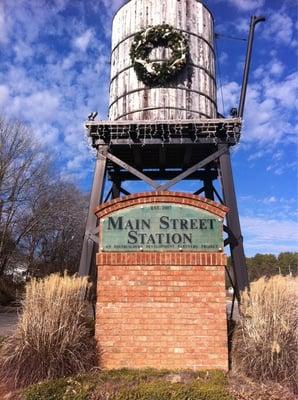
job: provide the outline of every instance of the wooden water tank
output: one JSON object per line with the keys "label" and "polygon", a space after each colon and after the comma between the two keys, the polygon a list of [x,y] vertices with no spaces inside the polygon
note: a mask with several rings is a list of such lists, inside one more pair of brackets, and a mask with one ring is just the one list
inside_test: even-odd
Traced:
{"label": "wooden water tank", "polygon": [[[123,7],[119,9],[114,18],[112,33],[112,44],[110,98],[109,116],[110,120],[163,120],[209,118],[217,117],[214,42],[214,26],[212,14],[200,1],[194,0],[130,0]],[[165,87],[159,88],[152,88],[145,86],[143,82],[138,80],[130,58],[130,49],[136,33],[144,30],[148,27],[167,23],[182,32],[188,41],[190,58],[187,65],[178,78]],[[163,48],[154,48],[149,56],[151,60],[166,60],[170,54],[170,50]]]}

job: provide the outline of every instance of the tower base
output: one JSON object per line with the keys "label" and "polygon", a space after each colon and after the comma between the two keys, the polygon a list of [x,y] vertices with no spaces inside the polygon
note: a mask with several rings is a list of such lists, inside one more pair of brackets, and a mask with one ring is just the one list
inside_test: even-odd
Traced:
{"label": "tower base", "polygon": [[132,258],[137,258],[136,254],[112,254],[105,257],[101,254],[97,255],[98,269],[98,295],[96,317],[96,337],[101,355],[101,364],[103,368],[112,369],[128,368],[183,369],[201,370],[212,369],[228,370],[227,320],[226,316],[225,275],[226,256],[218,253],[142,253],[138,263],[133,263]]}
{"label": "tower base", "polygon": [[[100,230],[102,239],[100,247],[101,252],[97,254],[97,299],[95,335],[101,356],[101,367],[109,369],[128,368],[183,369],[201,370],[212,369],[228,370],[228,346],[225,283],[225,270],[227,258],[220,248],[210,251],[191,251],[184,248],[176,248],[158,251],[154,248],[143,251],[122,251],[108,250],[115,242],[118,247],[118,233],[124,244],[127,233],[119,223],[122,215],[128,216],[130,223],[134,223],[133,215],[138,215],[136,209],[152,208],[152,219],[160,208],[162,216],[170,204],[181,210],[184,218],[192,218],[187,210],[190,206],[199,217],[201,211],[206,218],[213,218],[221,222],[227,211],[225,207],[212,201],[200,197],[182,193],[160,192],[138,194],[104,204],[98,208],[97,215],[101,220]],[[115,235],[110,237],[107,248],[106,236],[112,228],[114,222]],[[181,217],[176,210],[176,219]],[[150,225],[156,227],[150,218]]]}

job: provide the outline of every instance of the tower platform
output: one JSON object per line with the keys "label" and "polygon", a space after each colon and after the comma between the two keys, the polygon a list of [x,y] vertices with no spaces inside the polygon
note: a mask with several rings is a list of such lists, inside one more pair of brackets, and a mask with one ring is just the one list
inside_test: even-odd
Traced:
{"label": "tower platform", "polygon": [[[176,176],[178,171],[186,169],[192,165],[205,159],[216,151],[219,145],[235,146],[240,140],[242,122],[240,118],[233,118],[227,119],[219,118],[217,119],[177,120],[149,121],[95,121],[87,121],[85,125],[92,143],[92,147],[98,150],[102,146],[108,146],[109,152],[134,168],[141,170],[152,179],[168,180]],[[134,175],[125,168],[115,170],[115,164],[109,159],[107,166],[109,178],[113,181],[115,176],[122,181],[139,179]],[[204,179],[205,169],[196,171],[185,179]],[[209,165],[209,169],[215,180],[217,177],[217,167],[212,161]]]}

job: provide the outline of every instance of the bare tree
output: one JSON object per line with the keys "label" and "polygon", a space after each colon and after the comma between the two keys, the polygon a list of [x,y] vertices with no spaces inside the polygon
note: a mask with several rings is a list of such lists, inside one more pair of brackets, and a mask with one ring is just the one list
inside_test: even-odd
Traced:
{"label": "bare tree", "polygon": [[[35,229],[30,232],[22,243],[26,243],[26,253],[28,256],[28,274],[33,275],[44,275],[50,272],[62,272],[66,269],[71,272],[76,272],[78,269],[86,214],[88,207],[88,201],[86,195],[82,194],[74,185],[67,183],[59,182],[49,186],[47,197],[42,200],[34,209],[34,213],[43,215],[42,224],[37,224]],[[42,211],[46,208],[46,212]]]}
{"label": "bare tree", "polygon": [[67,270],[76,271],[78,267],[85,219],[88,206],[87,198],[73,185],[59,181],[55,176],[52,164],[44,155],[40,147],[28,129],[22,123],[8,122],[4,119],[0,119],[0,277],[16,269],[19,264],[26,268],[29,275],[44,275],[49,272]]}
{"label": "bare tree", "polygon": [[46,179],[48,175],[49,164],[42,155],[38,145],[34,140],[28,129],[21,123],[17,122],[13,123],[7,121],[2,118],[0,121],[0,277],[10,266],[10,262],[18,252],[18,246],[21,241],[35,226],[39,221],[35,218],[30,218],[27,212],[28,205],[32,200],[37,201],[46,189]]}

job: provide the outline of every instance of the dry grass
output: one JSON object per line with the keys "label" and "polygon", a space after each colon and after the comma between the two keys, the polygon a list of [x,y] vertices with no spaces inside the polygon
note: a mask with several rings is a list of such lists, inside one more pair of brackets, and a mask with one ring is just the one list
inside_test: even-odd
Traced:
{"label": "dry grass", "polygon": [[67,276],[52,275],[42,280],[33,279],[27,286],[23,305],[23,310],[15,334],[7,340],[1,349],[1,375],[3,382],[11,384],[15,387],[20,387],[35,383],[41,380],[64,376],[88,370],[94,363],[95,357],[94,348],[89,329],[86,324],[86,309],[85,294],[89,287],[87,279]]}
{"label": "dry grass", "polygon": [[235,400],[297,400],[297,396],[290,390],[282,385],[275,382],[266,382],[266,384],[261,382],[257,382],[245,376],[237,374],[230,374],[229,379],[229,389]]}
{"label": "dry grass", "polygon": [[286,384],[296,391],[297,358],[298,334],[297,328],[298,314],[298,278],[276,276],[269,279],[262,278],[255,282],[251,286],[250,297],[247,292],[243,294],[242,301],[242,314],[235,336],[233,347],[233,368],[237,371],[239,371],[254,379],[264,382],[268,380]]}

